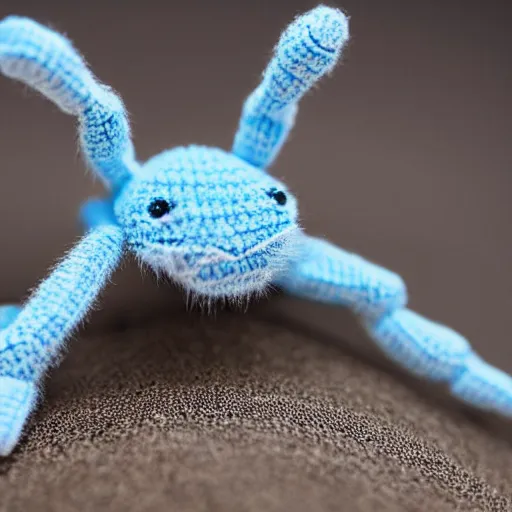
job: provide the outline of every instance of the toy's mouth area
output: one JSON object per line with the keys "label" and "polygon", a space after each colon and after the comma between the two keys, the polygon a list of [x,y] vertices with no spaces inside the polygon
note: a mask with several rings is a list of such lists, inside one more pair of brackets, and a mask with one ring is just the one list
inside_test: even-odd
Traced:
{"label": "toy's mouth area", "polygon": [[296,252],[299,244],[300,228],[293,226],[238,256],[217,248],[182,247],[173,247],[156,244],[139,251],[140,257],[157,272],[163,272],[181,285],[188,291],[212,297],[239,297],[262,291],[273,281],[278,274],[284,271]]}

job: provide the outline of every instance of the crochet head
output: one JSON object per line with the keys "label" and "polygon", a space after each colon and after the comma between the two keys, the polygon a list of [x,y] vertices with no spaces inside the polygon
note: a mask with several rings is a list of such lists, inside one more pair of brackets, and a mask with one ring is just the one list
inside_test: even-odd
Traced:
{"label": "crochet head", "polygon": [[141,173],[124,186],[115,203],[116,217],[125,230],[128,245],[137,256],[159,273],[164,272],[190,292],[207,297],[239,298],[263,291],[286,266],[293,253],[299,235],[296,200],[281,182],[233,155],[216,148],[191,146],[176,148],[162,153],[145,163]]}

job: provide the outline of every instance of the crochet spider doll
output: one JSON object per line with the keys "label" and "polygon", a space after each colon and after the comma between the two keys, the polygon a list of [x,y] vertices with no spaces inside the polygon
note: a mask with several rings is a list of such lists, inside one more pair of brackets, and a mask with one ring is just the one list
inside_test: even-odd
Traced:
{"label": "crochet spider doll", "polygon": [[0,311],[0,454],[7,455],[16,447],[26,421],[36,404],[39,385],[73,329],[80,322],[127,250],[157,272],[166,273],[188,293],[208,299],[237,299],[261,292],[272,284],[299,297],[351,308],[385,354],[417,376],[446,384],[454,396],[481,409],[512,416],[512,378],[482,360],[462,336],[407,309],[407,293],[403,280],[396,274],[322,240],[305,234],[298,225],[297,201],[287,187],[267,172],[294,124],[300,99],[321,77],[333,69],[349,36],[347,17],[338,10],[321,5],[297,18],[282,34],[258,87],[246,98],[231,151],[195,145],[167,150],[143,163],[137,160],[123,103],[113,90],[98,81],[68,39],[30,19],[10,15],[0,22],[0,72],[32,87],[54,102],[61,110],[78,118],[81,148],[89,166],[101,177],[109,193],[106,198],[87,201],[80,212],[87,231],[79,243],[62,259],[23,307],[5,306]]}

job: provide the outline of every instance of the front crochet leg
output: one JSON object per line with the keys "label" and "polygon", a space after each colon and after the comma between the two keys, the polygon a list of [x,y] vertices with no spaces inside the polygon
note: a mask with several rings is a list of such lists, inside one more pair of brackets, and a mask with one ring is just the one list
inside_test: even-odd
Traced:
{"label": "front crochet leg", "polygon": [[83,318],[117,265],[122,255],[123,235],[119,226],[103,225],[90,231],[41,284],[33,296],[21,310],[0,309],[0,314],[6,313],[5,329],[0,332],[0,455],[6,455],[10,453],[18,441],[27,418],[33,410],[37,394],[37,387],[44,374],[60,353],[69,334]]}
{"label": "front crochet leg", "polygon": [[406,308],[407,298],[405,285],[399,276],[320,239],[305,236],[302,258],[298,260],[280,280],[278,284],[289,293],[312,300],[347,306],[358,314],[364,326],[377,345],[393,360],[415,375],[429,380],[447,384],[453,395],[473,406],[512,417],[512,377],[482,360],[474,351],[466,339],[453,330],[429,320]]}

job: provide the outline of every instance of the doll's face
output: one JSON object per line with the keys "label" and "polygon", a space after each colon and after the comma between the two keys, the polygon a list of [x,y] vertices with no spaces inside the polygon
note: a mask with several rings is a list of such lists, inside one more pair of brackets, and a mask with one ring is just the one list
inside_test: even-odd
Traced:
{"label": "doll's face", "polygon": [[163,271],[189,291],[202,296],[238,298],[264,290],[277,274],[285,268],[296,247],[299,235],[297,220],[297,202],[283,184],[264,172],[249,165],[235,156],[215,148],[192,146],[166,151],[148,161],[144,166],[141,175],[128,183],[115,202],[115,215],[125,230],[128,245],[137,256],[158,272]]}

